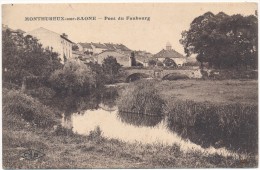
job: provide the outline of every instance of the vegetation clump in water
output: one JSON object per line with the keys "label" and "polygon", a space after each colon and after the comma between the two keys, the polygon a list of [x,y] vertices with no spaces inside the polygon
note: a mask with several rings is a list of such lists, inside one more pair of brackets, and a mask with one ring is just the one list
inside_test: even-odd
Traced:
{"label": "vegetation clump in water", "polygon": [[126,112],[137,113],[151,115],[159,115],[163,112],[162,111],[164,103],[157,90],[155,89],[154,84],[152,81],[146,80],[148,81],[139,81],[135,83],[133,87],[131,85],[127,88],[128,89],[123,91],[121,96],[118,101],[118,105],[119,111]]}

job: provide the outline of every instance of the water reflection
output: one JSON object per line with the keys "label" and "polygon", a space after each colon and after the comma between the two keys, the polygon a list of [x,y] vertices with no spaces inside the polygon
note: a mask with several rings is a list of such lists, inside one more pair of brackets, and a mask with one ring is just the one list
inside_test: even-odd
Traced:
{"label": "water reflection", "polygon": [[236,134],[229,135],[228,133],[215,128],[207,128],[207,126],[202,123],[195,123],[195,125],[191,127],[184,127],[178,124],[174,123],[174,121],[170,118],[166,119],[167,124],[167,128],[173,133],[177,133],[178,135],[184,139],[187,139],[192,142],[203,147],[204,148],[214,147],[215,148],[220,148],[224,147],[230,150],[236,151],[241,153],[244,152],[248,152],[253,153],[257,152],[257,139],[249,138],[250,135],[244,133]]}
{"label": "water reflection", "polygon": [[142,118],[148,118],[148,120],[143,120],[138,122],[147,122],[142,124],[141,126],[136,126],[140,123],[131,124],[133,123],[127,123],[122,121],[120,116],[117,110],[111,112],[101,109],[96,110],[86,110],[83,114],[79,114],[75,113],[70,115],[72,117],[69,119],[65,119],[68,121],[67,124],[72,124],[74,132],[83,135],[87,135],[98,126],[101,130],[103,136],[109,139],[118,139],[127,142],[131,143],[138,142],[145,144],[150,144],[171,145],[175,144],[179,145],[182,151],[187,152],[191,150],[200,151],[205,153],[212,154],[216,153],[221,154],[225,156],[231,155],[236,156],[236,154],[230,153],[224,148],[216,149],[212,147],[205,149],[198,145],[188,140],[184,140],[176,133],[169,130],[166,125],[166,118],[151,122],[152,116],[147,116]]}
{"label": "water reflection", "polygon": [[65,114],[67,115],[72,114],[76,112],[83,114],[85,109],[86,110],[96,110],[100,108],[104,108],[104,110],[110,110],[112,111],[116,109],[116,98],[118,97],[118,93],[116,89],[113,87],[109,87],[111,88],[97,89],[90,94],[85,96],[74,95],[66,96],[55,96],[50,104],[52,107],[56,108],[61,111]]}
{"label": "water reflection", "polygon": [[155,126],[162,121],[163,117],[161,116],[152,116],[141,114],[130,113],[124,112],[119,112],[118,115],[119,119],[123,122],[131,125],[138,126],[142,126],[153,127]]}
{"label": "water reflection", "polygon": [[[58,98],[52,103],[63,112],[62,125],[66,128],[71,129],[75,132],[84,135],[88,135],[90,131],[99,126],[102,131],[104,136],[108,138],[114,138],[129,142],[134,142],[136,141],[144,143],[179,144],[182,150],[196,149],[201,151],[226,153],[226,150],[221,147],[223,147],[237,151],[239,147],[249,148],[253,149],[249,151],[256,151],[255,146],[257,142],[248,140],[241,134],[234,136],[225,136],[225,133],[219,132],[215,129],[208,129],[200,123],[195,127],[183,127],[177,124],[174,124],[171,118],[160,116],[151,116],[147,115],[122,112],[118,112],[116,104],[116,100],[118,96],[117,89],[111,87],[93,93],[93,94],[86,96],[73,96]],[[217,150],[216,148],[221,148]]]}

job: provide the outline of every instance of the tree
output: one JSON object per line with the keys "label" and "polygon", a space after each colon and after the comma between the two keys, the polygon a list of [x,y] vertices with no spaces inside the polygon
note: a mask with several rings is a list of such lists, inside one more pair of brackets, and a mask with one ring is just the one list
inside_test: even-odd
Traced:
{"label": "tree", "polygon": [[131,52],[131,57],[130,58],[131,62],[131,66],[137,66],[136,58],[135,57],[135,53],[133,52]]}
{"label": "tree", "polygon": [[96,82],[96,86],[101,86],[105,84],[105,74],[103,70],[101,65],[97,63],[91,62],[86,64],[90,67],[90,68],[94,77]]}
{"label": "tree", "polygon": [[115,79],[119,73],[121,67],[122,67],[113,56],[109,56],[103,60],[102,67],[105,74],[106,74],[108,84],[109,83],[114,83],[115,81]]}
{"label": "tree", "polygon": [[78,51],[79,49],[79,48],[75,43],[72,47],[73,52],[74,51]]}
{"label": "tree", "polygon": [[162,67],[164,66],[162,62],[158,60],[156,64],[157,66]]}
{"label": "tree", "polygon": [[156,61],[152,59],[148,61],[148,65],[151,66],[155,66],[156,65]]}
{"label": "tree", "polygon": [[189,56],[192,54],[197,54],[197,59],[202,65],[206,62],[212,67],[221,69],[222,68],[237,68],[237,69],[250,67],[255,69],[257,66],[257,55],[258,51],[257,46],[258,37],[257,32],[257,17],[250,15],[252,16],[231,15],[233,16],[226,15],[225,13],[221,12],[216,15],[210,12],[208,12],[203,15],[196,18],[193,21],[190,25],[190,30],[182,32],[182,38],[180,42],[184,47],[185,53]]}
{"label": "tree", "polygon": [[95,79],[90,68],[86,65],[80,62],[79,62],[72,60],[68,60],[64,65],[62,69],[57,70],[53,73],[51,75],[49,79],[50,82],[53,88],[58,92],[68,92],[66,93],[70,94],[73,92],[77,93],[86,92],[90,92],[90,89],[96,85]]}
{"label": "tree", "polygon": [[168,67],[173,66],[177,66],[177,64],[173,61],[175,60],[173,60],[168,57],[167,56],[163,62],[164,65]]}
{"label": "tree", "polygon": [[89,55],[93,55],[93,52],[88,50],[84,52],[84,54]]}
{"label": "tree", "polygon": [[3,43],[2,41],[3,53],[3,80],[20,85],[22,81],[24,76],[48,76],[55,70],[61,67],[60,61],[57,53],[53,52],[50,48],[43,49],[41,44],[38,43],[38,40],[29,35],[24,37],[22,34],[12,35],[10,31],[2,31],[3,38],[2,36]]}

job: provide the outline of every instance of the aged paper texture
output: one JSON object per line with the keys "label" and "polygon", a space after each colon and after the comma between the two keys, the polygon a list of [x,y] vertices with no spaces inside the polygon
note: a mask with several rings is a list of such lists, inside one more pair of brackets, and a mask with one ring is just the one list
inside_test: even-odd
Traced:
{"label": "aged paper texture", "polygon": [[258,167],[258,4],[253,2],[189,3],[131,3],[83,3],[43,4],[2,4],[2,90],[3,102],[2,106],[3,169],[88,168],[253,168]]}

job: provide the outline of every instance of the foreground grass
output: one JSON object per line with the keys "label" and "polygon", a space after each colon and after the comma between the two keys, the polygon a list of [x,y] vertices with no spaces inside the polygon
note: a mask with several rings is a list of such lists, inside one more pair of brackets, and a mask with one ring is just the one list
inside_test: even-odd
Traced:
{"label": "foreground grass", "polygon": [[[77,168],[198,168],[202,167],[206,168],[221,167],[256,167],[256,159],[250,159],[242,160],[229,157],[226,158],[216,154],[214,155],[207,155],[203,153],[191,151],[187,153],[181,152],[179,146],[145,145],[138,143],[131,144],[112,139],[107,139],[99,135],[90,137],[86,137],[74,134],[64,135],[59,135],[50,129],[46,130],[41,129],[22,120],[14,119],[8,121],[8,117],[4,117],[3,142],[3,164],[4,168]],[[30,161],[20,158],[20,154],[29,148],[39,150],[47,155],[35,161]]]}

